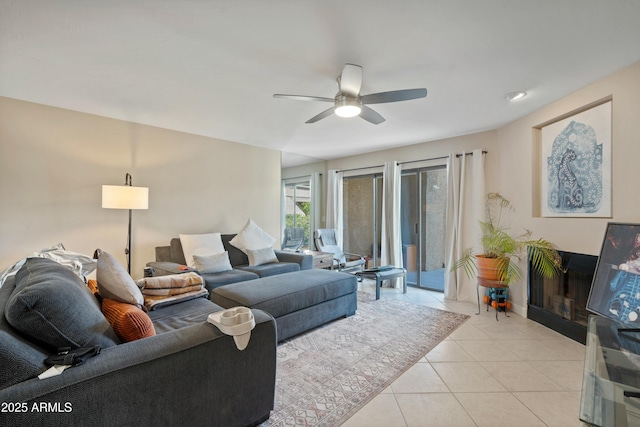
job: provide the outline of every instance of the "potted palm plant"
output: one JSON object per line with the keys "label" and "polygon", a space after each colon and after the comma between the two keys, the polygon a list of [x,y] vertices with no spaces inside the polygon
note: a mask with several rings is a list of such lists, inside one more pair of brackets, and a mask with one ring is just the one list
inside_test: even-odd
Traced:
{"label": "potted palm plant", "polygon": [[531,231],[527,230],[523,233],[518,235],[512,235],[506,223],[508,214],[514,210],[510,202],[498,193],[488,193],[486,201],[487,221],[480,221],[482,236],[482,253],[474,253],[473,249],[467,249],[452,267],[452,271],[463,268],[469,278],[477,276],[479,281],[501,282],[506,285],[521,278],[523,273],[517,263],[511,259],[520,259],[521,255],[526,251],[531,261],[531,267],[538,273],[546,277],[552,277],[558,274],[562,269],[561,259],[554,244],[542,238],[533,240]]}

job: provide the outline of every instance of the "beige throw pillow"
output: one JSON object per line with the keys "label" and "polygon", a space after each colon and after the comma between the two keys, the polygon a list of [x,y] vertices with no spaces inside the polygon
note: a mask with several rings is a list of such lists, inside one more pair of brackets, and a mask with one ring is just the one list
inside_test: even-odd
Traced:
{"label": "beige throw pillow", "polygon": [[201,273],[214,273],[228,271],[232,270],[232,267],[230,263],[228,252],[226,251],[221,253],[206,255],[193,255],[196,270]]}
{"label": "beige throw pillow", "polygon": [[256,266],[271,263],[279,262],[272,247],[267,248],[257,249],[256,250],[250,249],[247,250],[247,254],[249,261],[249,266]]}

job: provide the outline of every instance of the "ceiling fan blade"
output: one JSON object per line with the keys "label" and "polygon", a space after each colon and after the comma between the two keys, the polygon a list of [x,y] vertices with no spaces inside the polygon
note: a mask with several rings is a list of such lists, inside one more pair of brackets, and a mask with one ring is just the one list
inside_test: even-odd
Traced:
{"label": "ceiling fan blade", "polygon": [[341,75],[339,81],[340,92],[345,95],[353,96],[354,97],[358,96],[361,88],[362,82],[363,71],[361,66],[356,65],[347,63],[345,65]]}
{"label": "ceiling fan blade", "polygon": [[361,110],[360,117],[369,122],[373,124],[377,125],[385,121],[385,119],[378,113],[372,109],[364,105],[363,105]]}
{"label": "ceiling fan blade", "polygon": [[365,95],[360,97],[362,103],[367,104],[371,104],[386,103],[404,101],[426,97],[427,95],[427,89],[423,88],[418,89],[410,89],[376,93]]}
{"label": "ceiling fan blade", "polygon": [[334,98],[330,98],[310,96],[295,95],[281,94],[274,94],[273,97],[276,98],[283,98],[296,100],[307,101],[313,101],[330,102],[334,102],[335,100]]}
{"label": "ceiling fan blade", "polygon": [[331,115],[334,113],[335,107],[332,107],[324,111],[313,117],[304,123],[310,124],[308,123],[314,123]]}

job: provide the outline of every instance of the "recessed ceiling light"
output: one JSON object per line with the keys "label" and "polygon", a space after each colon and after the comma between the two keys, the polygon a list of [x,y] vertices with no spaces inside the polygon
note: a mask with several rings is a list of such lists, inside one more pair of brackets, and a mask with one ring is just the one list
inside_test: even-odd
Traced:
{"label": "recessed ceiling light", "polygon": [[505,95],[505,99],[509,101],[510,102],[524,98],[527,94],[526,92],[522,91],[517,91],[513,92],[510,92]]}

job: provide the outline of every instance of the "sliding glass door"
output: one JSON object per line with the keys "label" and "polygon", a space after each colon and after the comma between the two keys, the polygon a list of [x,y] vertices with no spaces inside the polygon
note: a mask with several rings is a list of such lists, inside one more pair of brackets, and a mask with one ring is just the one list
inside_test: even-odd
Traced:
{"label": "sliding glass door", "polygon": [[367,258],[367,267],[379,266],[381,234],[380,222],[382,211],[382,174],[377,174],[363,176],[347,177],[343,178],[343,251],[361,255]]}
{"label": "sliding glass door", "polygon": [[304,229],[304,237],[302,245],[299,249],[308,249],[310,240],[312,233],[311,224],[313,223],[312,218],[312,198],[311,177],[307,177],[290,180],[284,180],[283,184],[284,196],[283,210],[284,218],[283,228],[289,228],[298,227]]}
{"label": "sliding glass door", "polygon": [[444,274],[446,223],[447,189],[447,181],[446,166],[435,166],[426,168],[403,171],[402,176],[401,230],[403,254],[403,263],[408,272],[407,279],[409,285],[440,291],[444,291]]}

